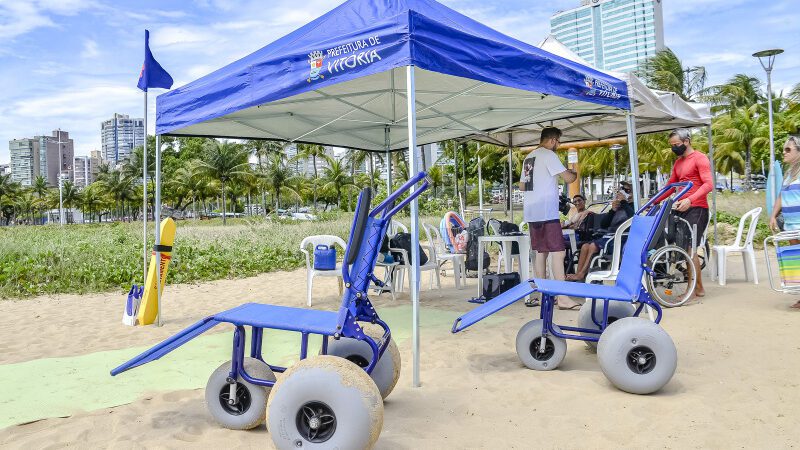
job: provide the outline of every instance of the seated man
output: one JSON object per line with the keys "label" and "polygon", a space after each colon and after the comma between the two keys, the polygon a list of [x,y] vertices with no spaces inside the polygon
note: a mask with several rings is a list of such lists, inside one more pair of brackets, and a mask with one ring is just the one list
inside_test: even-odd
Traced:
{"label": "seated man", "polygon": [[565,279],[569,281],[583,281],[588,273],[589,265],[593,256],[599,252],[606,244],[609,240],[613,239],[613,234],[621,224],[634,215],[634,207],[630,200],[632,191],[630,183],[626,182],[621,182],[621,188],[617,193],[612,203],[612,210],[604,214],[601,222],[601,226],[606,232],[603,236],[581,246],[577,270],[575,274],[567,275]]}

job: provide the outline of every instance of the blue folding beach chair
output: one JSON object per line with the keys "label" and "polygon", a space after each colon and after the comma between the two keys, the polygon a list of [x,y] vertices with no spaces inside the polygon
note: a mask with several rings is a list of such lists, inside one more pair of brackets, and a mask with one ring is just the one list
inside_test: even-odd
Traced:
{"label": "blue folding beach chair", "polygon": [[[383,420],[383,400],[393,389],[398,379],[401,365],[400,355],[387,324],[382,321],[367,296],[370,283],[383,284],[373,275],[377,254],[391,218],[429,187],[427,175],[422,171],[392,194],[376,208],[370,211],[371,191],[367,188],[360,193],[342,268],[342,276],[346,289],[338,312],[313,310],[257,303],[250,303],[207,317],[111,371],[114,375],[158,359],[220,323],[228,323],[234,325],[232,360],[221,365],[209,378],[205,392],[206,405],[214,419],[223,426],[232,429],[250,429],[267,421],[272,440],[279,449],[314,448],[370,449],[379,436]],[[264,329],[286,330],[301,333],[300,361],[289,369],[266,363],[262,355]],[[307,356],[309,334],[322,335],[321,355]],[[246,329],[251,328],[250,357],[245,357]],[[419,184],[417,188],[398,204],[393,206],[402,195]],[[278,382],[273,372],[285,372]]]}
{"label": "blue folding beach chair", "polygon": [[[619,275],[614,286],[548,280],[535,278],[519,285],[457,319],[452,328],[453,334],[461,331],[494,313],[537,291],[542,294],[540,317],[525,324],[516,335],[516,351],[524,365],[535,370],[553,370],[561,363],[566,353],[566,339],[581,340],[597,350],[598,359],[603,372],[610,381],[620,389],[632,393],[645,394],[657,391],[669,381],[676,370],[677,354],[673,341],[659,324],[662,317],[661,308],[643,286],[642,280],[644,275],[655,276],[648,258],[663,231],[675,198],[679,198],[691,189],[692,183],[675,183],[664,187],[654,199],[673,189],[681,191],[656,207],[652,199],[639,210],[633,220],[623,252]],[[579,314],[577,327],[553,324],[555,298],[558,294],[591,299],[584,304]],[[657,312],[654,322],[638,316],[646,306]]]}

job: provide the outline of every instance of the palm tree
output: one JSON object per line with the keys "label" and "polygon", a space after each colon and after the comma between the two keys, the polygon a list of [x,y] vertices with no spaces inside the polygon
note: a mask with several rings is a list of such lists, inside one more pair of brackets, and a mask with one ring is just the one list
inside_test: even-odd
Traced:
{"label": "palm tree", "polygon": [[226,196],[226,182],[229,182],[232,178],[245,174],[249,170],[248,158],[249,152],[239,144],[227,141],[208,140],[205,146],[204,160],[200,163],[210,177],[219,180],[221,184],[223,217],[223,225],[226,225],[226,215],[227,211]]}
{"label": "palm tree", "polygon": [[430,180],[432,191],[434,197],[438,197],[437,193],[437,189],[443,186],[444,182],[443,172],[440,166],[434,165],[428,172],[428,176]]}
{"label": "palm tree", "polygon": [[713,104],[712,111],[716,113],[721,112],[732,114],[735,109],[740,108],[746,108],[764,100],[761,90],[762,84],[760,80],[756,77],[744,74],[736,74],[724,84],[713,86],[706,89],[703,96],[703,100]]}
{"label": "palm tree", "polygon": [[717,147],[722,151],[735,151],[744,154],[745,189],[749,191],[751,187],[751,158],[754,145],[762,145],[769,140],[764,135],[764,117],[757,114],[759,105],[755,104],[747,108],[737,108],[729,115],[723,115],[716,120],[712,127],[721,138],[722,142]]}
{"label": "palm tree", "polygon": [[342,190],[346,188],[353,188],[357,187],[353,183],[352,178],[348,176],[347,172],[343,164],[337,160],[330,160],[328,166],[324,170],[323,183],[323,189],[331,189],[335,192],[337,200],[337,206],[341,208],[341,202]]}
{"label": "palm tree", "polygon": [[81,200],[81,194],[72,181],[67,180],[63,182],[62,189],[62,194],[63,204],[67,219],[69,223],[73,223],[73,215],[70,213],[72,209],[80,204]]}
{"label": "palm tree", "polygon": [[114,199],[117,216],[121,217],[125,215],[125,202],[133,198],[132,179],[124,176],[120,171],[113,170],[106,173],[104,177],[98,182],[103,189],[110,197]]}
{"label": "palm tree", "polygon": [[318,157],[322,157],[326,160],[330,161],[330,157],[325,152],[325,147],[321,145],[311,144],[298,144],[297,149],[297,154],[294,160],[306,160],[311,157],[313,165],[313,207],[315,211],[317,208],[317,189],[316,189],[318,177],[317,160]]}
{"label": "palm tree", "polygon": [[21,186],[11,180],[11,174],[6,175],[0,175],[0,212],[5,219],[6,226],[10,223],[16,209],[16,200],[21,190]]}
{"label": "palm tree", "polygon": [[[372,165],[371,152],[362,150],[348,149],[345,154],[344,158],[348,167],[350,168],[351,176],[353,176],[355,171],[360,169],[366,164],[367,173],[372,173],[373,169]],[[370,188],[374,191],[374,185],[370,184]]]}
{"label": "palm tree", "polygon": [[[197,200],[201,197],[201,193],[206,187],[208,183],[204,176],[204,169],[199,160],[193,160],[184,164],[173,172],[166,183],[166,186],[170,189],[175,208],[184,211],[190,205],[195,204]],[[189,202],[183,203],[186,200],[192,200]]]}
{"label": "palm tree", "polygon": [[264,174],[266,181],[272,190],[274,197],[276,210],[280,208],[280,198],[282,194],[288,194],[298,198],[301,194],[290,187],[290,181],[292,174],[282,155],[276,154],[272,154],[269,163],[266,167],[266,170]]}
{"label": "palm tree", "polygon": [[286,143],[279,141],[257,140],[246,140],[243,146],[256,156],[258,162],[258,166],[262,168],[262,160],[275,153],[283,153],[285,149]]}
{"label": "palm tree", "polygon": [[20,215],[27,215],[28,220],[33,221],[34,210],[36,209],[37,203],[37,198],[31,190],[22,190],[20,194],[16,196],[14,200]]}
{"label": "palm tree", "polygon": [[729,173],[731,178],[730,186],[731,192],[733,189],[733,172],[741,173],[744,172],[745,162],[741,154],[732,146],[718,146],[714,153],[714,157],[715,167],[718,172],[725,174]]}
{"label": "palm tree", "polygon": [[43,202],[41,200],[47,195],[48,191],[48,186],[46,178],[40,175],[36,177],[32,186],[32,190],[37,196],[40,201],[38,202],[39,206],[43,206]]}
{"label": "palm tree", "polygon": [[706,70],[703,66],[688,67],[684,68],[680,60],[671,49],[665,48],[644,62],[641,69],[637,71],[637,75],[643,78],[646,84],[652,88],[676,93],[687,101],[695,99],[704,89],[706,77]]}
{"label": "palm tree", "polygon": [[82,203],[84,210],[88,211],[88,213],[91,223],[94,213],[101,211],[106,206],[106,197],[103,192],[103,188],[102,184],[95,182],[86,187],[82,192]]}

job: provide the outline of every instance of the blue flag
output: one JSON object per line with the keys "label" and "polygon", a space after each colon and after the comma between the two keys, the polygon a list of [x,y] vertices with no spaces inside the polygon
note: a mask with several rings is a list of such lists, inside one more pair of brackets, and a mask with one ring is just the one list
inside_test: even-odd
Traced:
{"label": "blue flag", "polygon": [[173,83],[173,79],[154,58],[149,47],[149,31],[145,29],[145,56],[144,61],[138,82],[137,87],[145,92],[150,88],[161,88],[170,89]]}

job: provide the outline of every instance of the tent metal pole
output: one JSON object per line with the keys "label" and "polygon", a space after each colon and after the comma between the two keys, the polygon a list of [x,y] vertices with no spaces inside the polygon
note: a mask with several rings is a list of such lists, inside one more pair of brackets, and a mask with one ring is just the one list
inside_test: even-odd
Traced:
{"label": "tent metal pole", "polygon": [[147,259],[148,255],[147,240],[147,138],[148,94],[145,89],[144,96],[144,131],[143,154],[142,162],[143,166],[143,214],[142,218],[143,222],[143,272],[144,274],[142,282],[144,286],[147,282]]}
{"label": "tent metal pole", "polygon": [[[708,156],[710,163],[713,176],[712,203],[713,233],[714,231],[714,244],[718,246],[717,225],[717,213],[716,205],[717,191],[716,186],[717,180],[717,176],[714,157],[714,152],[712,138],[712,127],[710,122],[707,127],[709,151]],[[705,257],[710,258],[710,254]]]}
{"label": "tent metal pole", "polygon": [[482,159],[480,155],[480,141],[477,145],[478,159],[478,201],[479,213],[480,217],[483,217],[483,191],[482,168]]}
{"label": "tent metal pole", "polygon": [[512,159],[513,151],[510,145],[508,148],[508,189],[509,187],[508,196],[508,206],[510,214],[510,219],[511,223],[515,223],[514,219],[513,198],[513,173],[512,166],[513,168]]}
{"label": "tent metal pole", "polygon": [[162,292],[161,275],[162,277],[161,264],[161,252],[159,251],[160,239],[161,205],[161,154],[160,135],[156,134],[155,163],[155,190],[154,211],[156,256],[155,260],[157,265],[156,271],[157,277],[157,326],[161,328],[162,324],[161,296]]}
{"label": "tent metal pole", "polygon": [[626,112],[627,132],[628,136],[629,156],[631,172],[631,182],[633,195],[634,209],[638,211],[640,204],[640,188],[638,179],[639,175],[638,153],[637,149],[635,117],[631,112]]}
{"label": "tent metal pole", "polygon": [[385,129],[385,147],[386,151],[387,171],[387,197],[392,191],[391,163],[390,140],[390,131],[388,125]]}
{"label": "tent metal pole", "polygon": [[[419,281],[420,271],[418,207],[418,201],[416,197],[411,203],[411,252],[412,268],[410,276],[411,283],[412,315],[412,352],[413,356],[412,371],[412,387],[420,387],[420,367],[419,304]],[[414,66],[408,65],[407,70],[407,92],[409,160],[411,165],[409,176],[413,176],[420,166],[416,143],[416,112]],[[416,192],[417,187],[412,187],[411,193]]]}

